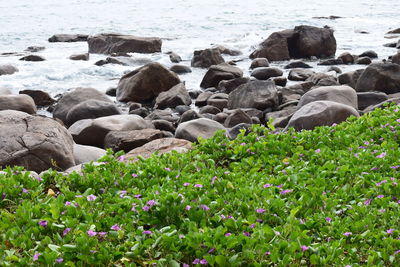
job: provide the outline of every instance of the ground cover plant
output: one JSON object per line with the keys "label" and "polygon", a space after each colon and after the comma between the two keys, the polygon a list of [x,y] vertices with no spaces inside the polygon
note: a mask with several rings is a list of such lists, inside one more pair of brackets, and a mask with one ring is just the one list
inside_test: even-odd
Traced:
{"label": "ground cover plant", "polygon": [[36,179],[20,168],[8,168],[0,176],[0,261],[2,266],[152,266],[359,266],[395,266],[400,264],[400,187],[399,183],[400,153],[399,149],[400,111],[397,106],[391,106],[331,127],[319,127],[313,131],[274,133],[273,129],[257,126],[248,134],[243,133],[233,142],[220,133],[210,140],[203,140],[191,151],[185,154],[175,153],[143,159],[131,164],[122,163],[120,154],[104,156],[101,166],[88,165],[82,175],[76,173],[65,176],[52,170]]}

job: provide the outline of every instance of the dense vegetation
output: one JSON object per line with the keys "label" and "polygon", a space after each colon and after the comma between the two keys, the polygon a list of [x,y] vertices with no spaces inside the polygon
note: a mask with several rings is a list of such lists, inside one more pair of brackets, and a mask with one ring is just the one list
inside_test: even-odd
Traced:
{"label": "dense vegetation", "polygon": [[219,132],[213,139],[203,140],[189,153],[157,156],[131,164],[123,163],[117,155],[108,155],[101,160],[105,163],[99,166],[87,165],[83,176],[76,173],[66,176],[51,170],[37,179],[17,168],[3,170],[6,174],[0,174],[0,265],[19,266],[31,265],[80,266],[206,266],[286,266],[290,265],[341,266],[351,265],[394,266],[400,264],[400,190],[398,170],[400,166],[400,152],[399,148],[400,112],[395,105],[382,110],[377,110],[358,119],[352,118],[347,122],[331,127],[319,127],[313,131],[293,132],[275,134],[273,130],[258,126],[248,135],[242,134],[232,142]]}

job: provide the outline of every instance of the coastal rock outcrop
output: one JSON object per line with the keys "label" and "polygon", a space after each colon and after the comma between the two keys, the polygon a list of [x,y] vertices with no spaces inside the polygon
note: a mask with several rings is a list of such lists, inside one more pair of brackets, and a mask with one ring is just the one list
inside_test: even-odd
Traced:
{"label": "coastal rock outcrop", "polygon": [[391,94],[400,92],[400,65],[392,63],[375,63],[368,66],[358,79],[356,86],[356,91],[359,92],[377,91],[386,93],[387,94]]}
{"label": "coastal rock outcrop", "polygon": [[216,131],[220,130],[224,130],[226,131],[225,127],[221,124],[213,120],[205,118],[200,118],[198,119],[192,120],[182,123],[177,127],[175,137],[180,139],[184,139],[192,142],[196,142],[199,137],[206,139],[210,138],[214,135]]}
{"label": "coastal rock outcrop", "polygon": [[12,110],[21,111],[30,114],[36,114],[37,110],[34,100],[29,96],[27,95],[0,95],[0,110]]}
{"label": "coastal rock outcrop", "polygon": [[194,51],[194,53],[193,57],[191,61],[191,66],[193,67],[204,68],[208,68],[213,65],[217,65],[225,62],[225,61],[221,55],[220,50],[218,49],[205,49],[203,50],[198,50]]}
{"label": "coastal rock outcrop", "polygon": [[179,83],[167,91],[162,92],[156,97],[155,102],[155,108],[158,109],[171,108],[175,108],[176,106],[183,105],[187,106],[191,104],[191,99],[184,84],[183,83]]}
{"label": "coastal rock outcrop", "polygon": [[348,105],[356,109],[358,108],[358,103],[356,91],[352,88],[343,84],[342,86],[322,86],[311,90],[305,93],[301,98],[298,104],[298,109],[312,102],[317,101],[321,101],[321,100],[334,102],[343,104]]}
{"label": "coastal rock outcrop", "polygon": [[219,83],[223,80],[229,80],[241,77],[243,76],[243,74],[242,70],[234,66],[230,65],[226,63],[222,63],[220,64],[211,66],[206,73],[201,82],[200,87],[205,88],[213,87],[217,87]]}

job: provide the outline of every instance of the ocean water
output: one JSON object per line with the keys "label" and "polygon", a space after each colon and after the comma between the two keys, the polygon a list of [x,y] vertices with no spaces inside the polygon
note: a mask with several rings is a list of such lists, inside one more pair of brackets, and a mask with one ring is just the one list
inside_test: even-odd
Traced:
{"label": "ocean water", "polygon": [[[337,55],[345,51],[357,54],[371,49],[377,52],[381,60],[395,53],[395,49],[383,47],[383,44],[397,40],[384,35],[388,30],[400,27],[398,19],[398,0],[356,0],[352,1],[344,0],[282,0],[278,1],[262,0],[148,0],[144,1],[132,0],[66,0],[62,1],[48,0],[20,0],[12,1],[0,0],[0,53],[13,52],[22,52],[26,47],[34,45],[45,46],[46,50],[35,53],[46,58],[45,62],[26,62],[17,60],[22,56],[0,56],[0,64],[11,63],[19,69],[17,74],[0,76],[0,87],[10,88],[14,93],[24,89],[43,90],[55,95],[76,87],[92,87],[104,91],[108,88],[116,86],[120,77],[125,72],[140,66],[105,65],[100,67],[93,64],[97,61],[107,57],[103,55],[91,55],[89,62],[68,60],[69,55],[87,52],[86,42],[74,43],[50,43],[46,40],[54,34],[69,33],[95,34],[105,32],[116,32],[141,36],[155,36],[163,39],[162,53],[150,55],[140,54],[131,54],[136,59],[147,58],[171,67],[167,51],[173,51],[179,54],[183,60],[182,64],[189,65],[194,50],[206,48],[218,44],[241,50],[244,55],[233,57],[225,57],[226,60],[237,59],[239,65],[248,76],[250,61],[247,57],[261,41],[268,37],[270,33],[300,25],[329,26],[334,28],[338,46]],[[197,89],[206,70],[194,69],[191,74],[180,75],[181,80],[185,81],[188,89]],[[343,17],[335,20],[313,18],[332,15]],[[345,71],[364,67],[362,66],[339,66]],[[286,62],[275,62],[273,66],[283,66]],[[326,67],[315,67],[321,71],[325,71]]]}

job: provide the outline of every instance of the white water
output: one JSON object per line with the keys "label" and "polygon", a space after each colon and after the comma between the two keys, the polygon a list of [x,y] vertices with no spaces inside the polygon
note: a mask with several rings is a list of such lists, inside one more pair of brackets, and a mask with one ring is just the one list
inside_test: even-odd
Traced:
{"label": "white water", "polygon": [[[22,52],[26,47],[34,45],[45,46],[46,50],[36,53],[46,58],[45,62],[26,62],[17,60],[22,56],[0,57],[0,64],[11,63],[19,69],[17,74],[0,76],[0,87],[7,87],[16,93],[24,89],[44,90],[54,95],[78,86],[93,87],[103,91],[110,87],[116,87],[119,78],[125,71],[134,69],[134,67],[115,65],[95,66],[94,62],[107,56],[93,54],[88,62],[68,60],[69,55],[87,52],[87,43],[48,43],[47,39],[54,34],[63,33],[72,33],[95,34],[105,32],[117,32],[142,36],[154,36],[163,38],[163,54],[147,55],[134,54],[134,57],[147,57],[170,66],[169,58],[164,53],[171,50],[177,53],[184,59],[183,64],[189,65],[192,54],[195,49],[207,48],[214,44],[220,44],[241,50],[243,55],[235,58],[245,58],[237,64],[242,68],[247,76],[250,62],[247,58],[251,51],[272,32],[290,28],[300,24],[319,26],[330,25],[334,30],[338,45],[337,55],[344,51],[358,54],[366,50],[376,50],[380,60],[395,53],[394,48],[384,48],[383,44],[397,40],[386,39],[385,34],[388,30],[399,27],[398,12],[400,5],[397,0],[327,0],[323,1],[309,0],[282,0],[278,1],[262,0],[144,0],[66,0],[62,1],[52,0],[0,0],[0,53],[9,52]],[[193,73],[180,76],[189,89],[197,89],[205,70],[195,69]],[[313,17],[334,15],[344,17],[336,20],[313,19]],[[360,68],[363,66],[351,66],[344,69]],[[365,31],[370,33],[361,35],[360,31]],[[273,63],[281,67],[285,63]],[[323,71],[327,67],[317,67]]]}

